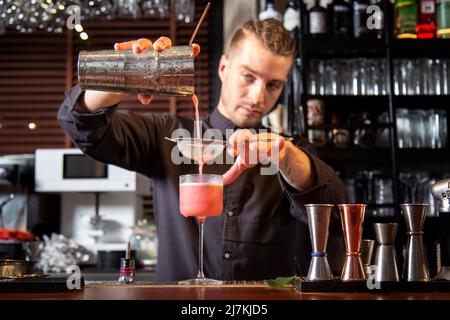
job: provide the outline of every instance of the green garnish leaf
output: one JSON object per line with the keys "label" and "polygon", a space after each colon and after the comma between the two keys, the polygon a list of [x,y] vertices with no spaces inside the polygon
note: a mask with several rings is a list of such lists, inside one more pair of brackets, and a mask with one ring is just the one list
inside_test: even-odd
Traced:
{"label": "green garnish leaf", "polygon": [[265,280],[266,285],[267,285],[274,288],[277,287],[294,286],[294,284],[298,277],[296,276],[291,276],[289,277],[278,277],[274,279],[271,279]]}

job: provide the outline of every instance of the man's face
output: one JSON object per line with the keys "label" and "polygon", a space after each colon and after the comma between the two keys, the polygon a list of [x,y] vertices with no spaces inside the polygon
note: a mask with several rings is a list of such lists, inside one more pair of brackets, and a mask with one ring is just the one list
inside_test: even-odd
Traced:
{"label": "man's face", "polygon": [[287,81],[288,73],[292,63],[292,57],[279,56],[274,54],[260,44],[252,35],[248,35],[230,51],[229,55],[223,55],[220,62],[219,71],[219,75],[222,82],[221,95],[218,108],[221,113],[232,121],[237,126],[243,128],[248,128],[253,127],[260,122],[263,116],[268,113],[277,101],[282,91],[284,83]]}

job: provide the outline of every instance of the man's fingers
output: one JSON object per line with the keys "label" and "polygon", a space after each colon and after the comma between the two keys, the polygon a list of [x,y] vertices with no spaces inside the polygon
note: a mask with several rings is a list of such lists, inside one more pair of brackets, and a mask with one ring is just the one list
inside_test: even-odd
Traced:
{"label": "man's fingers", "polygon": [[152,48],[152,41],[148,39],[144,38],[141,38],[141,39],[124,42],[115,43],[114,48],[114,50],[124,50],[133,49],[134,53],[139,53],[147,49]]}
{"label": "man's fingers", "polygon": [[134,40],[131,41],[115,43],[114,46],[114,50],[118,51],[120,50],[124,50],[131,49],[133,45],[136,41]]}
{"label": "man's fingers", "polygon": [[162,36],[155,41],[153,45],[154,50],[160,52],[164,50],[168,49],[172,47],[172,41],[170,38]]}
{"label": "man's fingers", "polygon": [[238,157],[235,162],[229,170],[223,174],[223,184],[226,185],[233,183],[242,173],[247,167],[241,160],[239,156]]}
{"label": "man's fingers", "polygon": [[192,46],[193,48],[194,58],[197,57],[200,52],[200,46],[197,44],[193,43]]}
{"label": "man's fingers", "polygon": [[285,144],[285,141],[283,137],[278,137],[277,142],[276,142],[278,146],[278,150],[282,150]]}
{"label": "man's fingers", "polygon": [[145,50],[148,49],[152,48],[153,44],[151,40],[145,38],[141,38],[136,41],[135,42],[132,46],[134,53],[140,53]]}
{"label": "man's fingers", "polygon": [[142,94],[138,94],[138,98],[139,100],[142,104],[146,105],[150,104],[153,99],[153,96]]}

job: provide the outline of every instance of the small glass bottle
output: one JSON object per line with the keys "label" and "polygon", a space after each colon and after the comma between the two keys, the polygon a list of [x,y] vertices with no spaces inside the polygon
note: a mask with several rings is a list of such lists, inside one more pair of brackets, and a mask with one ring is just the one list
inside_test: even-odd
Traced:
{"label": "small glass bottle", "polygon": [[293,30],[295,30],[295,29],[299,30],[301,25],[300,20],[300,9],[295,1],[290,1],[283,15],[283,25],[286,30],[290,32],[298,32]]}
{"label": "small glass bottle", "polygon": [[419,11],[418,18],[418,22],[416,28],[418,38],[423,39],[435,38],[436,28],[436,5],[435,0],[419,0],[418,13]]}
{"label": "small glass bottle", "polygon": [[308,138],[311,143],[318,147],[322,147],[326,145],[328,141],[327,138],[326,130],[317,126],[323,126],[325,123],[325,109],[323,100],[315,99],[311,99],[307,101],[307,112],[308,134]]}
{"label": "small glass bottle", "polygon": [[260,11],[259,17],[258,15],[259,20],[263,20],[271,18],[273,18],[277,20],[282,21],[282,17],[281,13],[276,10],[274,5],[274,1],[272,0],[267,0],[266,3],[265,8],[261,13]]}
{"label": "small glass bottle", "polygon": [[315,0],[314,5],[308,12],[309,28],[309,34],[314,35],[312,36],[326,35],[327,33],[327,13],[326,9],[321,6],[320,5],[320,0]]}
{"label": "small glass bottle", "polygon": [[331,34],[335,37],[350,37],[352,34],[353,25],[352,14],[352,8],[348,1],[342,0],[335,0],[328,6],[328,10],[330,17],[330,28]]}
{"label": "small glass bottle", "polygon": [[417,38],[416,30],[418,14],[417,13],[417,2],[414,0],[395,0],[394,10],[395,20],[395,36],[399,39],[404,39],[408,38],[413,39]]}
{"label": "small glass bottle", "polygon": [[437,0],[436,17],[437,15],[437,37],[440,38],[450,38],[450,0]]}
{"label": "small glass bottle", "polygon": [[128,243],[128,245],[125,258],[121,258],[121,263],[120,267],[119,278],[118,280],[120,283],[129,284],[134,282],[135,272],[135,263],[133,258],[131,258],[131,250],[130,243]]}

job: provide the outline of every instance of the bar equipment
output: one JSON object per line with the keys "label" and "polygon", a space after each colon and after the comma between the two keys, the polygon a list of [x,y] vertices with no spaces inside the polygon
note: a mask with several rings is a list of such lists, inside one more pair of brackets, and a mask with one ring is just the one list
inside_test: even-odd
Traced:
{"label": "bar equipment", "polygon": [[[173,138],[165,137],[166,140],[176,143],[178,148],[182,155],[190,159],[203,162],[207,162],[213,160],[222,154],[225,148],[225,146],[230,145],[226,140],[202,138],[177,137]],[[258,141],[259,143],[266,142],[275,142],[275,139],[265,138],[256,138],[250,141]],[[292,137],[283,137],[284,141],[292,141]]]}
{"label": "bar equipment", "polygon": [[345,260],[341,275],[341,280],[346,281],[354,281],[366,279],[362,263],[360,250],[363,224],[366,206],[365,204],[340,204],[338,207],[340,211],[342,227],[344,236],[346,251],[345,256]]}
{"label": "bar equipment", "polygon": [[[33,192],[34,184],[34,154],[12,154],[0,156],[0,259],[6,259],[21,260],[25,258],[25,253],[23,247],[24,241],[28,241],[33,239],[33,235],[29,232],[34,226],[34,222],[39,219],[39,208],[40,199],[37,198]],[[29,206],[30,201],[37,205]]]}
{"label": "bar equipment", "polygon": [[439,201],[440,205],[439,208],[439,215],[440,235],[439,248],[438,257],[439,255],[438,263],[439,271],[436,279],[450,280],[450,244],[449,246],[450,238],[450,179],[446,178],[438,181],[432,186],[432,193],[435,199]]}
{"label": "bar equipment", "polygon": [[155,95],[190,96],[194,95],[194,78],[195,74],[194,63],[194,55],[192,45],[176,46],[160,52],[150,49],[136,55],[132,50],[117,50],[80,51],[78,62],[78,78],[80,86],[83,90],[89,89],[94,90],[120,92],[137,93]]}
{"label": "bar equipment", "polygon": [[373,252],[375,241],[370,239],[363,239],[361,243],[361,254],[364,271],[366,278],[368,278],[371,274],[370,266],[372,260]]}
{"label": "bar equipment", "polygon": [[83,153],[77,148],[71,149],[36,149],[36,169],[35,173],[36,191],[42,193],[59,193],[61,197],[60,212],[60,232],[93,253],[87,264],[98,263],[98,253],[114,251],[124,251],[132,233],[134,224],[145,215],[146,198],[151,192],[150,180],[146,177],[131,171],[96,161]]}
{"label": "bar equipment", "polygon": [[396,255],[394,243],[398,225],[397,223],[374,223],[374,228],[376,237],[378,244],[376,251],[375,264],[376,265],[375,278],[376,282],[391,281],[399,282],[399,278],[396,259]]}
{"label": "bar equipment", "polygon": [[0,279],[6,278],[8,279],[12,279],[30,277],[35,275],[35,271],[36,261],[15,260],[11,259],[0,259]]}
{"label": "bar equipment", "polygon": [[4,228],[3,215],[3,210],[4,206],[14,199],[15,196],[12,192],[7,198],[0,203],[0,229],[2,229]]}
{"label": "bar equipment", "polygon": [[207,162],[213,160],[223,153],[224,148],[225,150],[226,141],[215,139],[203,139],[182,137],[171,139],[173,138],[164,137],[168,140],[176,143],[178,148],[182,155],[190,159],[198,161]]}
{"label": "bar equipment", "polygon": [[401,208],[404,216],[407,229],[407,237],[408,235],[405,261],[403,273],[403,278],[407,281],[429,281],[430,279],[426,252],[423,240],[423,227],[426,214],[426,210],[429,204],[417,203],[415,204],[401,204]]}
{"label": "bar equipment", "polygon": [[311,281],[326,280],[331,280],[333,277],[327,258],[326,248],[328,239],[329,225],[333,205],[329,204],[305,204],[308,218],[308,222],[313,252],[311,254],[312,257],[308,273],[306,279]]}

